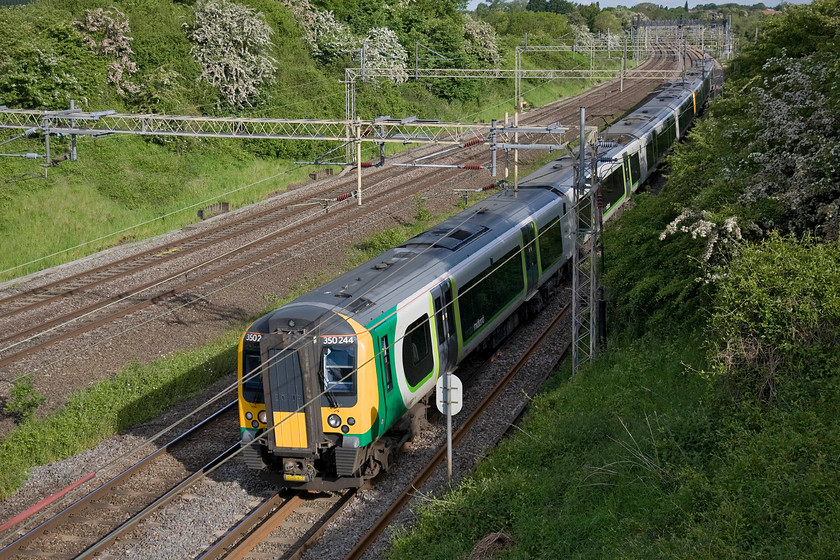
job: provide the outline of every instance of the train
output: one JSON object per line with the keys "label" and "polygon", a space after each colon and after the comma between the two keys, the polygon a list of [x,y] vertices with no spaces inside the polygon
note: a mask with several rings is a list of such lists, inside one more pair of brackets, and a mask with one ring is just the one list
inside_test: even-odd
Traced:
{"label": "train", "polygon": [[[256,320],[242,335],[238,349],[238,389],[241,453],[247,465],[280,487],[312,491],[330,491],[358,487],[392,466],[398,450],[422,425],[439,376],[453,372],[473,351],[497,345],[557,282],[575,247],[573,214],[576,156],[570,152],[523,178],[516,189],[502,190],[411,239]],[[660,86],[648,100],[600,134],[597,150],[603,217],[611,216],[651,174],[674,143],[681,138],[709,96],[714,65],[705,58],[686,72],[681,80]]]}

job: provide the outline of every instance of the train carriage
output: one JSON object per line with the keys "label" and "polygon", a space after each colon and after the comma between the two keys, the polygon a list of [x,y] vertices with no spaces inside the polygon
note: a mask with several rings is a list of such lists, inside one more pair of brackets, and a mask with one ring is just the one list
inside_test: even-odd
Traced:
{"label": "train carriage", "polygon": [[[415,433],[438,377],[452,370],[480,346],[493,346],[515,326],[522,313],[569,260],[574,247],[572,214],[575,158],[564,156],[523,179],[516,193],[506,189],[391,250],[257,320],[242,336],[239,349],[239,397],[243,455],[248,464],[282,486],[312,490],[331,490],[357,486],[389,467],[397,449]],[[705,98],[710,72],[708,68],[689,73],[685,82],[664,87],[647,103],[604,132],[598,154],[605,214],[611,214],[640,185],[687,126],[686,110],[694,116]]]}

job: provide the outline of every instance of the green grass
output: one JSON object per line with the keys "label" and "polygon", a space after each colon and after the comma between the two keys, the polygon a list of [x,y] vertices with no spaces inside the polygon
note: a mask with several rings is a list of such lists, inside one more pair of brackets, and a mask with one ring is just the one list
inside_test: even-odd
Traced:
{"label": "green grass", "polygon": [[[197,211],[206,204],[221,201],[228,202],[233,209],[262,200],[269,194],[284,190],[289,183],[308,181],[312,166],[298,166],[286,161],[256,158],[236,149],[191,149],[179,154],[176,150],[137,138],[124,136],[90,142],[79,141],[79,163],[64,162],[60,167],[50,169],[48,179],[34,178],[13,182],[5,189],[4,211],[0,219],[0,239],[4,248],[0,256],[0,271],[10,270],[0,275],[0,280],[6,280],[34,271],[66,262],[120,243],[151,237],[198,221]],[[20,265],[57,252],[61,253],[27,266]],[[133,153],[132,159],[121,157],[121,153]]]}
{"label": "green grass", "polygon": [[520,430],[494,450],[460,486],[420,508],[418,523],[395,537],[389,559],[465,559],[480,540],[495,532],[510,534],[514,543],[494,559],[607,558],[832,558],[840,546],[840,495],[836,475],[837,458],[840,454],[840,400],[836,379],[809,400],[796,393],[796,401],[773,407],[730,407],[698,370],[704,367],[704,357],[696,342],[703,334],[685,328],[667,341],[652,336],[625,343],[570,379],[568,367],[557,373],[545,391],[534,399]]}
{"label": "green grass", "polygon": [[237,338],[243,328],[232,329],[217,341],[202,348],[188,351],[147,364],[134,363],[126,367],[115,377],[74,394],[62,409],[43,418],[31,417],[16,428],[0,442],[0,499],[6,499],[24,482],[31,467],[51,463],[79,453],[95,445],[103,439],[155,417],[174,404],[196,395],[213,382],[230,373],[235,368],[235,351]]}
{"label": "green grass", "polygon": [[421,509],[421,518],[412,531],[402,533],[396,540],[389,558],[465,558],[480,539],[494,532],[505,532],[514,536],[515,544],[501,558],[599,558],[632,557],[648,552],[650,541],[677,530],[686,517],[678,490],[684,464],[689,464],[706,445],[703,434],[712,418],[699,402],[707,387],[703,379],[687,371],[681,360],[702,366],[703,357],[687,334],[660,346],[645,341],[630,349],[609,353],[570,380],[568,368],[556,375],[547,389],[535,399],[518,435],[503,442],[463,485]]}

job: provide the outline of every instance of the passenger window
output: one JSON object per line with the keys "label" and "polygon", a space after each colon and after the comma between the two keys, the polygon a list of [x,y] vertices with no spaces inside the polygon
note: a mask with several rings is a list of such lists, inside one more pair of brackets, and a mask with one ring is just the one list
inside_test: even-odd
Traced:
{"label": "passenger window", "polygon": [[470,338],[497,315],[525,289],[525,278],[523,274],[523,262],[518,245],[503,257],[489,266],[464,285],[463,289],[459,291],[458,297],[461,320],[462,337],[465,341]]}
{"label": "passenger window", "polygon": [[403,341],[403,368],[409,387],[416,387],[433,372],[434,364],[434,357],[432,353],[431,335],[428,315],[424,314],[421,318],[411,324],[408,328]]}
{"label": "passenger window", "polygon": [[243,384],[243,397],[246,401],[257,404],[263,404],[265,400],[262,379],[262,374],[260,370],[261,362],[261,356],[257,353],[249,353],[244,355],[243,366],[243,376],[245,380]]}
{"label": "passenger window", "polygon": [[561,223],[558,216],[539,230],[539,245],[542,270],[545,271],[557,262],[563,255],[563,233]]}

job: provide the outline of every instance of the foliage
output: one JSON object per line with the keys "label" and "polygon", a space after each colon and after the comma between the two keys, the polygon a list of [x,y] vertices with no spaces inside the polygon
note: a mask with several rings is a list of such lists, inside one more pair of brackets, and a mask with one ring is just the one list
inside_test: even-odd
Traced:
{"label": "foliage", "polygon": [[274,60],[269,54],[272,48],[271,36],[273,31],[266,23],[263,15],[247,7],[225,0],[203,0],[196,7],[194,24],[190,29],[190,37],[195,43],[191,52],[203,69],[200,77],[220,90],[225,101],[232,106],[252,105],[252,101],[259,95],[261,85],[272,80],[275,69]]}
{"label": "foliage", "polygon": [[743,248],[729,265],[719,284],[709,325],[710,357],[714,374],[720,376],[732,396],[767,402],[774,400],[779,385],[806,381],[816,383],[827,378],[836,377],[840,359],[840,243],[818,244],[811,241],[802,243],[772,233],[764,243]]}
{"label": "foliage", "polygon": [[482,18],[493,27],[499,35],[507,38],[511,46],[518,45],[525,33],[528,33],[529,44],[551,44],[570,33],[569,21],[565,16],[548,12],[538,13],[527,11],[513,11],[509,12],[497,11],[486,15]]}
{"label": "foliage", "polygon": [[108,66],[108,81],[116,85],[117,93],[123,95],[127,93],[137,93],[140,89],[129,79],[137,70],[137,65],[129,58],[133,53],[130,44],[133,38],[129,36],[130,30],[129,21],[126,14],[113,7],[107,10],[100,8],[85,11],[85,15],[83,19],[74,23],[82,33],[84,40],[88,47],[98,54],[105,56],[112,60]]}
{"label": "foliage", "polygon": [[352,27],[337,20],[331,11],[319,10],[307,0],[284,0],[284,4],[292,11],[296,19],[305,30],[305,39],[313,56],[326,61],[348,56],[359,50],[364,49],[364,64],[366,68],[390,71],[390,80],[397,84],[406,81],[408,54],[394,31],[384,26],[371,28],[361,38],[353,32]]}
{"label": "foliage", "polygon": [[594,36],[585,25],[572,25],[573,33],[574,31],[575,43],[580,47],[589,47],[595,44],[596,41]]}
{"label": "foliage", "polygon": [[33,375],[22,375],[15,380],[10,390],[10,395],[3,408],[3,412],[13,415],[21,422],[28,420],[46,399],[43,394],[34,388],[33,379]]}
{"label": "foliage", "polygon": [[387,28],[373,28],[369,33],[364,42],[365,56],[365,63],[367,68],[390,71],[390,80],[396,83],[401,83],[408,79],[407,69],[408,54],[399,41],[395,32]]}
{"label": "foliage", "polygon": [[302,27],[304,31],[304,39],[308,45],[313,56],[319,59],[324,60],[350,54],[359,47],[359,41],[353,34],[350,28],[336,20],[332,12],[328,10],[319,10],[307,0],[283,0],[283,4],[291,10],[296,20]]}
{"label": "foliage", "polygon": [[666,200],[646,194],[636,194],[635,207],[624,215],[618,223],[607,227],[604,234],[605,262],[604,280],[608,304],[609,329],[629,332],[639,336],[647,332],[668,333],[674,324],[686,321],[702,324],[705,320],[704,313],[712,287],[704,282],[699,257],[707,245],[707,240],[686,235],[671,235],[664,240],[660,239],[661,234],[678,215]]}
{"label": "foliage", "polygon": [[783,212],[774,223],[765,222],[765,227],[777,226],[798,234],[811,230],[832,239],[837,239],[840,229],[840,167],[837,163],[840,156],[840,79],[834,53],[821,53],[798,58],[774,58],[767,61],[762,69],[765,76],[760,84],[751,89],[749,113],[761,116],[756,132],[747,139],[743,164],[757,170],[746,186],[741,200],[748,205],[753,205],[769,198],[781,205]]}
{"label": "foliage", "polygon": [[711,412],[698,405],[706,386],[697,376],[686,375],[680,359],[696,365],[703,363],[700,352],[684,352],[693,345],[690,331],[659,345],[648,336],[617,352],[611,352],[572,379],[566,366],[550,383],[550,387],[534,397],[524,420],[517,424],[516,435],[503,440],[454,490],[421,506],[413,529],[396,534],[390,560],[468,558],[471,549],[488,534],[501,530],[514,535],[514,542],[503,558],[637,558],[668,557],[668,553],[655,553],[671,535],[681,535],[693,515],[681,494],[682,474],[687,467],[702,467],[705,454],[714,449]]}
{"label": "foliage", "polygon": [[496,66],[501,62],[501,57],[496,35],[491,26],[485,22],[477,20],[469,16],[465,16],[464,21],[464,29],[465,37],[464,48],[466,53],[475,57],[481,62]]}
{"label": "foliage", "polygon": [[181,82],[181,75],[175,70],[166,66],[160,66],[144,73],[138,78],[139,85],[133,98],[137,107],[141,112],[158,113],[166,113],[168,108],[177,106],[185,97],[186,89]]}
{"label": "foliage", "polygon": [[68,108],[70,100],[75,98],[82,106],[96,100],[98,91],[97,80],[106,74],[105,63],[86,47],[80,32],[59,14],[49,13],[38,13],[28,6],[24,8],[0,10],[0,103],[12,107],[55,110]]}
{"label": "foliage", "polygon": [[[746,47],[734,66],[736,77],[756,75],[762,73],[762,69],[768,60],[774,58],[797,58],[809,55],[818,51],[836,52],[838,46],[837,21],[840,16],[840,4],[835,0],[814,0],[811,4],[799,6],[786,5],[781,15],[762,19],[758,41]],[[755,26],[751,26],[750,31],[754,31]]]}
{"label": "foliage", "polygon": [[669,223],[659,237],[660,241],[677,232],[689,233],[693,239],[701,238],[706,240],[706,247],[702,254],[700,263],[707,271],[706,280],[711,281],[719,277],[712,269],[716,267],[720,270],[737,251],[744,239],[736,215],[718,221],[709,211],[702,211],[698,212],[686,209],[682,213]]}

